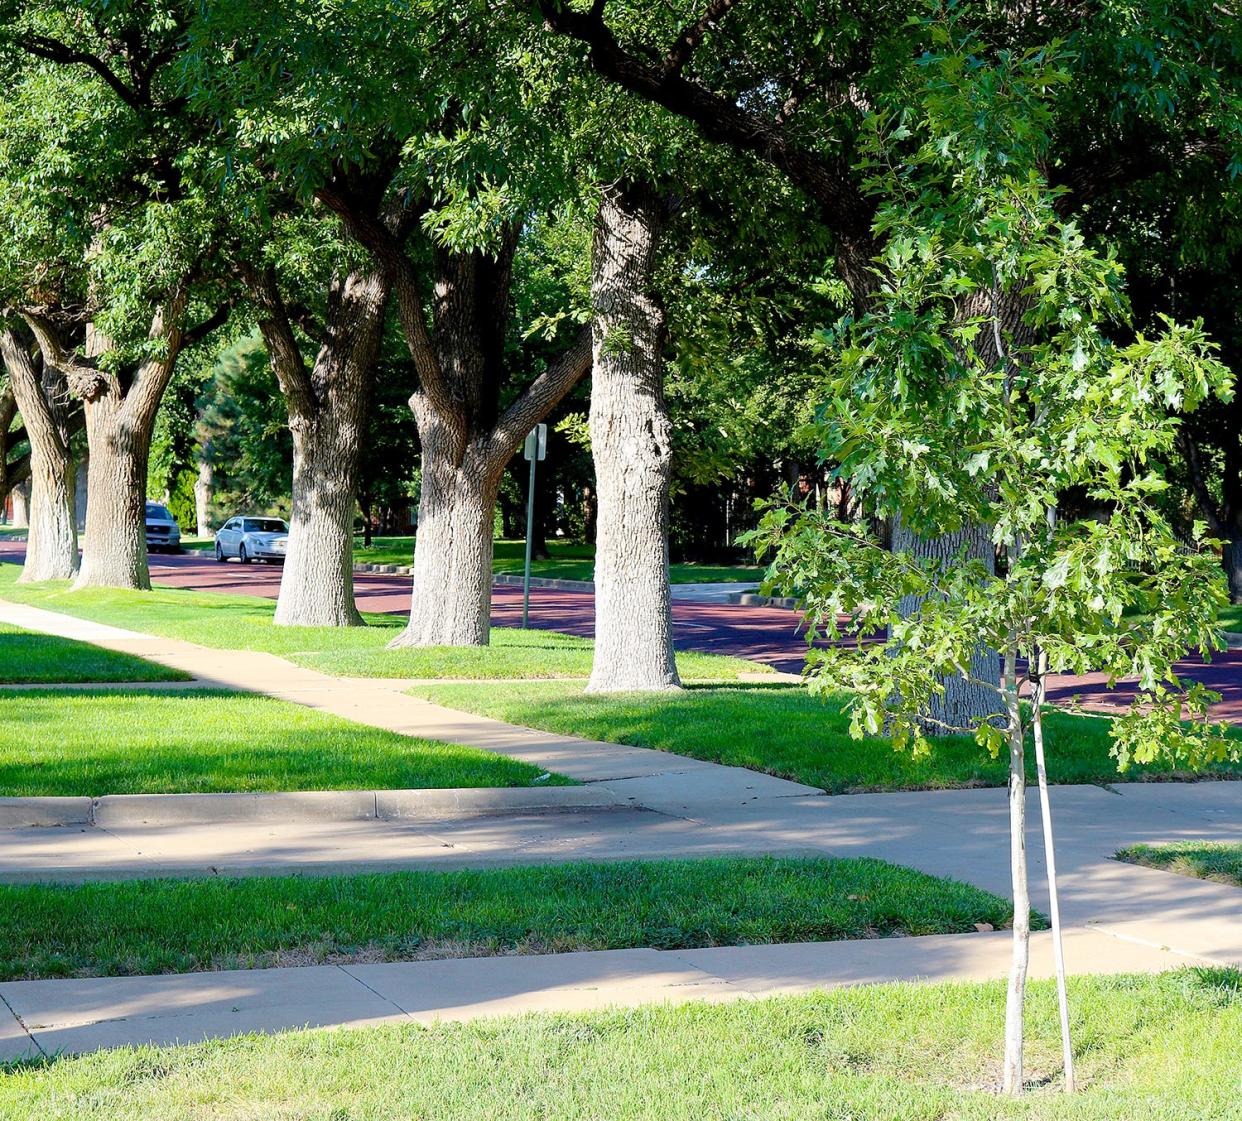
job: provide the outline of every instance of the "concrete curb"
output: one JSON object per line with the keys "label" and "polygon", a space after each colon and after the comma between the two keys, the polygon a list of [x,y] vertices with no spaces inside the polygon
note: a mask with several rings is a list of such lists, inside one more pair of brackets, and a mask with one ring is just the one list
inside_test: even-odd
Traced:
{"label": "concrete curb", "polygon": [[629,804],[604,786],[517,788],[476,788],[376,791],[312,791],[300,792],[106,795],[96,799],[85,797],[0,797],[0,829],[58,826],[92,826],[102,828],[240,823],[245,822],[270,824],[380,820],[441,820],[465,817],[615,808]]}
{"label": "concrete curb", "polygon": [[799,608],[799,600],[793,597],[777,597],[762,595],[755,593],[730,593],[726,598],[727,603],[732,604],[750,606],[775,607],[793,610]]}

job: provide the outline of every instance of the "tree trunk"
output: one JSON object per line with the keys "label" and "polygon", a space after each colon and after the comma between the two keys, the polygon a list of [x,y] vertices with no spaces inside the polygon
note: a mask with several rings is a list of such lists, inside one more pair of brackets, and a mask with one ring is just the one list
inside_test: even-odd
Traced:
{"label": "tree trunk", "polygon": [[75,486],[75,526],[79,534],[83,533],[85,528],[86,515],[89,503],[89,454],[82,454],[78,456]]}
{"label": "tree trunk", "polygon": [[[970,674],[980,682],[991,682],[991,687],[974,683],[956,675],[943,678],[944,694],[933,699],[929,710],[928,733],[934,735],[949,734],[949,729],[972,729],[985,720],[1004,713],[996,688],[1000,681],[999,657],[994,651],[981,644],[974,649],[969,668]],[[935,559],[943,569],[955,562],[964,546],[966,560],[980,560],[991,574],[995,572],[995,552],[988,526],[969,525],[956,532],[932,538],[926,538],[913,533],[899,520],[895,520],[892,529],[892,551],[905,553],[919,559]],[[921,602],[920,597],[908,597],[899,604],[902,615],[909,616],[917,610]]]}
{"label": "tree trunk", "polygon": [[150,439],[150,423],[136,426],[123,398],[109,389],[86,401],[87,438],[90,449],[87,486],[89,494],[82,560],[74,588],[109,587],[139,590],[150,590],[145,524],[145,505]]}
{"label": "tree trunk", "polygon": [[1003,1078],[1004,1093],[1019,1095],[1023,1088],[1024,1042],[1024,1000],[1029,958],[1030,923],[1030,904],[1025,843],[1025,783],[1024,733],[1018,689],[1015,651],[1011,648],[1006,655],[1004,690],[1007,717],[1010,769],[1008,789],[1013,903],[1013,952],[1007,992]]}
{"label": "tree trunk", "polygon": [[28,528],[30,521],[30,502],[32,486],[30,478],[15,485],[11,492],[12,502],[12,516],[10,524],[15,528]]}
{"label": "tree trunk", "polygon": [[194,486],[196,525],[196,535],[202,539],[211,536],[212,530],[210,522],[210,506],[214,492],[213,468],[210,460],[206,457],[204,448],[204,457],[199,459],[197,476]]}
{"label": "tree trunk", "polygon": [[390,282],[382,268],[358,268],[333,282],[323,343],[311,368],[306,367],[273,273],[248,273],[247,279],[262,310],[260,325],[274,370],[286,400],[293,443],[293,476],[289,539],[274,623],[285,626],[359,626],[364,622],[355,605],[352,579],[355,500],[361,452]]}
{"label": "tree trunk", "polygon": [[[29,497],[29,508],[21,512],[29,529],[24,565],[18,581],[23,583],[72,579],[78,571],[78,547],[74,509],[75,464],[69,447],[72,433],[70,399],[65,378],[59,371],[42,363],[41,370],[28,344],[11,329],[0,334],[0,347],[18,408],[22,415],[30,446],[30,477],[24,493]],[[18,510],[15,491],[15,515]]]}
{"label": "tree trunk", "polygon": [[1222,562],[1226,575],[1231,603],[1242,604],[1242,526],[1231,522],[1225,529],[1225,542],[1222,552]]}
{"label": "tree trunk", "polygon": [[494,509],[501,475],[495,470],[490,476],[477,448],[468,448],[464,456],[455,455],[461,437],[439,414],[421,392],[411,400],[419,430],[422,453],[421,489],[414,554],[413,591],[408,625],[390,646],[480,646],[489,642],[492,574]]}
{"label": "tree trunk", "polygon": [[595,568],[595,652],[587,692],[670,689],[680,686],[673,650],[668,562],[669,484],[671,469],[671,427],[663,395],[664,314],[652,288],[658,242],[665,219],[663,203],[652,193],[642,189],[610,188],[603,191],[592,246],[593,374],[589,420],[599,506]]}

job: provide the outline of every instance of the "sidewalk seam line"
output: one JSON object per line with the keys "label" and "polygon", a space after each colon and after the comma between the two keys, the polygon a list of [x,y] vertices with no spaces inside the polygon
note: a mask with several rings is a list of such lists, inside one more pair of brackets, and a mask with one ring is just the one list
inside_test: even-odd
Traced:
{"label": "sidewalk seam line", "polygon": [[25,1024],[22,1018],[13,1007],[1,990],[0,992],[0,1000],[5,1006],[28,1039],[42,1057],[48,1057],[48,1053],[38,1040]]}

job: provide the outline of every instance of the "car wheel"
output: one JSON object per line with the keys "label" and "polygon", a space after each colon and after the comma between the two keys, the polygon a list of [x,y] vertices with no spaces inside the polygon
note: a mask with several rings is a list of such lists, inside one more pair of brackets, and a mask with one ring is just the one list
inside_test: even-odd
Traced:
{"label": "car wheel", "polygon": [[218,563],[224,563],[226,560],[221,545],[217,542],[215,545],[215,558]]}
{"label": "car wheel", "polygon": [[239,546],[239,560],[241,564],[246,565],[251,564],[251,559],[248,555],[244,543]]}

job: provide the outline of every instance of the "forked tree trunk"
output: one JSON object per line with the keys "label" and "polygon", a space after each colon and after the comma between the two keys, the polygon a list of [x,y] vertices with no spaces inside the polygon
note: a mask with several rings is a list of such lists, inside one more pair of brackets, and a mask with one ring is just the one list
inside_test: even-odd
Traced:
{"label": "forked tree trunk", "polygon": [[141,590],[150,589],[145,527],[145,502],[151,432],[150,422],[135,424],[123,397],[108,390],[86,401],[87,440],[90,451],[87,482],[89,494],[82,561],[74,588],[107,587]]}
{"label": "forked tree trunk", "polygon": [[310,369],[305,364],[273,271],[247,272],[247,280],[261,310],[260,324],[273,368],[286,401],[293,444],[293,480],[289,538],[274,622],[284,626],[356,626],[364,623],[353,598],[353,532],[359,464],[390,282],[382,268],[358,268],[333,281],[322,344]]}
{"label": "forked tree trunk", "polygon": [[196,525],[196,535],[201,538],[209,537],[212,532],[210,521],[210,507],[214,493],[212,464],[205,455],[199,459],[197,476],[194,485]]}
{"label": "forked tree trunk", "polygon": [[65,377],[56,370],[38,362],[27,345],[13,330],[5,330],[0,336],[0,348],[30,444],[30,476],[25,493],[29,495],[29,508],[23,512],[29,530],[25,559],[19,581],[23,583],[72,579],[78,571],[78,547],[75,516],[74,489],[76,469],[70,447],[72,409]]}
{"label": "forked tree trunk", "polygon": [[593,370],[589,422],[599,504],[595,565],[595,647],[588,692],[671,689],[680,686],[673,649],[668,562],[669,491],[672,429],[663,394],[664,311],[653,291],[653,272],[666,210],[661,199],[645,188],[610,187],[603,191],[592,244]]}
{"label": "forked tree trunk", "polygon": [[1024,1055],[1024,1006],[1029,957],[1030,925],[1030,901],[1025,840],[1025,811],[1026,791],[1023,725],[1019,698],[1015,654],[1012,648],[1006,654],[1004,684],[1010,766],[1008,789],[1013,903],[1013,938],[1012,959],[1007,991],[1003,1072],[1003,1091],[1013,1095],[1021,1094],[1023,1087]]}
{"label": "forked tree trunk", "polygon": [[[954,729],[972,729],[985,720],[1001,715],[1005,711],[997,690],[1000,680],[999,658],[995,651],[981,644],[972,653],[969,673],[979,684],[956,675],[943,678],[944,694],[933,699],[928,712],[928,733],[941,736]],[[964,548],[966,559],[981,561],[989,573],[995,572],[995,551],[988,526],[971,525],[952,533],[928,539],[913,533],[898,519],[892,527],[892,550],[921,559],[933,559],[944,569],[955,563]],[[904,617],[913,614],[921,603],[920,597],[906,597],[898,607]]]}

